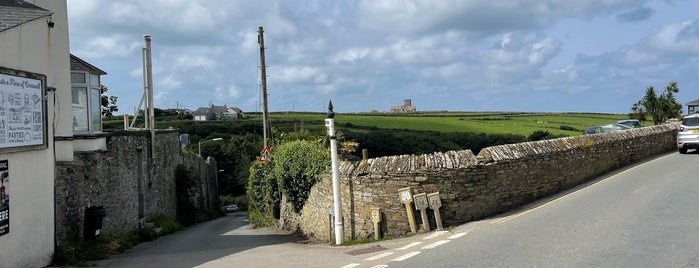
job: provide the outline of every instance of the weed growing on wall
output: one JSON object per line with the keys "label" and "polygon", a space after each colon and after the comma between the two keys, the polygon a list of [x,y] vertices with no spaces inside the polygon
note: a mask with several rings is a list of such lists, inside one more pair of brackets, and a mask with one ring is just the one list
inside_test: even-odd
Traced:
{"label": "weed growing on wall", "polygon": [[194,197],[197,192],[197,188],[200,184],[199,179],[195,176],[193,171],[188,169],[183,165],[178,165],[175,170],[176,191],[177,201],[177,218],[179,222],[185,226],[193,225],[196,221],[197,212],[194,202]]}
{"label": "weed growing on wall", "polygon": [[273,225],[275,204],[279,204],[280,200],[277,182],[272,175],[273,164],[269,162],[263,162],[255,161],[250,168],[250,173],[247,190],[248,202],[248,216],[251,224],[255,226],[269,226]]}

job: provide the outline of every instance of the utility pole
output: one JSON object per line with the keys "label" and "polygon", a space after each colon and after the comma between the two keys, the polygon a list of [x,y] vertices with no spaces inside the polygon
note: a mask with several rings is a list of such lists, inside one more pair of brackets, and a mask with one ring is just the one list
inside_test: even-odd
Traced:
{"label": "utility pole", "polygon": [[264,41],[263,32],[263,28],[261,25],[258,30],[258,41],[260,48],[260,57],[261,79],[261,83],[263,111],[263,119],[262,117],[263,125],[263,131],[264,147],[268,148],[267,140],[268,134],[268,108],[267,93],[266,76],[265,53]]}
{"label": "utility pole", "polygon": [[145,119],[148,123],[146,124],[150,130],[151,142],[151,148],[150,153],[151,157],[154,157],[155,147],[155,136],[154,113],[153,88],[152,71],[151,46],[151,35],[144,35],[145,42],[146,46],[146,72],[147,80],[146,78],[147,86],[147,104],[148,108],[147,115],[148,115]]}

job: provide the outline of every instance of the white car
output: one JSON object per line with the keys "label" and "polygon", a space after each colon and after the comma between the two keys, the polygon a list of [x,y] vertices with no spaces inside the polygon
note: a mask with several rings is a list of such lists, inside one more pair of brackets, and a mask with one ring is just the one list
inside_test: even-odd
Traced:
{"label": "white car", "polygon": [[695,113],[684,117],[678,129],[677,138],[677,147],[680,154],[686,154],[689,149],[699,149],[699,113]]}

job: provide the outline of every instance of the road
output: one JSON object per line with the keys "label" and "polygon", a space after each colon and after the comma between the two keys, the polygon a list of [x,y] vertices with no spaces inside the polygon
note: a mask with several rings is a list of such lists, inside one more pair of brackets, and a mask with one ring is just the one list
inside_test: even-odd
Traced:
{"label": "road", "polygon": [[300,238],[276,233],[266,229],[251,229],[246,225],[244,213],[235,213],[138,246],[124,254],[96,264],[109,267],[339,267],[345,268],[362,267],[695,267],[699,265],[699,210],[695,206],[699,201],[699,177],[696,170],[699,165],[699,152],[682,155],[671,153],[627,168],[515,211],[484,220],[472,222],[443,231],[427,233],[405,238],[351,246],[331,246],[324,243],[307,244],[299,243]]}
{"label": "road", "polygon": [[681,155],[674,152],[608,176],[593,183],[537,204],[530,208],[488,220],[471,223],[456,228],[450,231],[461,236],[453,239],[443,238],[443,245],[430,249],[414,249],[415,255],[399,262],[385,262],[390,267],[694,267],[699,266],[699,184],[699,154]]}
{"label": "road", "polygon": [[161,237],[154,241],[142,243],[129,250],[110,259],[98,262],[94,265],[108,267],[194,267],[219,258],[261,247],[291,243],[301,240],[301,238],[281,233],[268,229],[251,229],[247,223],[247,215],[241,212],[236,213],[230,213],[225,217],[193,226],[183,231]]}

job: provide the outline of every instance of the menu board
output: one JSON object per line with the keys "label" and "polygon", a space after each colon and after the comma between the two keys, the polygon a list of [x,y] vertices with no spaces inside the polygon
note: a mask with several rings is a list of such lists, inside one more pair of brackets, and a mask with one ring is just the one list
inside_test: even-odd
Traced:
{"label": "menu board", "polygon": [[42,98],[44,90],[43,79],[31,78],[38,75],[31,75],[23,76],[0,73],[0,149],[5,148],[29,146],[41,145],[45,145],[45,121],[44,123],[45,106]]}

